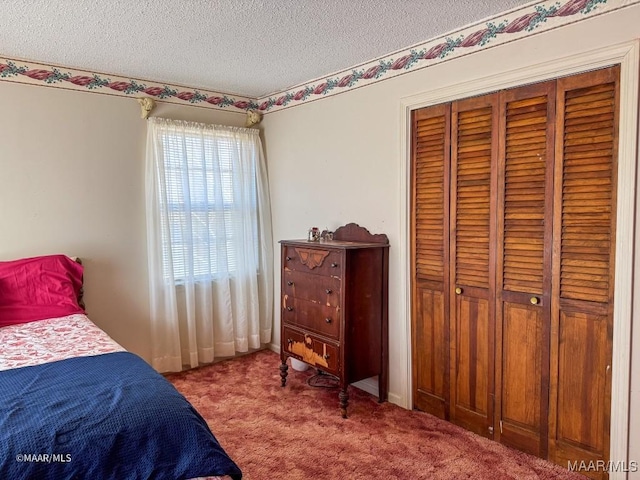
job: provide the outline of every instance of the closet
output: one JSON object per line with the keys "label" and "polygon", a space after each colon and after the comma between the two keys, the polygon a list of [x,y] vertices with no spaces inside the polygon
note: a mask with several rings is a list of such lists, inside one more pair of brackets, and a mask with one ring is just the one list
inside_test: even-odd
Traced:
{"label": "closet", "polygon": [[450,421],[476,433],[567,467],[567,462],[608,460],[611,375],[619,83],[619,66],[415,110],[412,115],[412,174],[411,222],[413,407]]}

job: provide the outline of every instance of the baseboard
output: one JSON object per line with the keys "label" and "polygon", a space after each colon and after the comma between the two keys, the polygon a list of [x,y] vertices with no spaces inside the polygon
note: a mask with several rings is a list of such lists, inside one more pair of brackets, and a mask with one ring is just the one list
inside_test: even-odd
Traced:
{"label": "baseboard", "polygon": [[270,349],[270,350],[278,354],[280,354],[281,350],[280,351],[280,346],[276,344],[271,343],[266,346]]}
{"label": "baseboard", "polygon": [[389,402],[406,409],[411,409],[407,407],[407,405],[405,399],[400,395],[389,392],[388,395],[388,400]]}

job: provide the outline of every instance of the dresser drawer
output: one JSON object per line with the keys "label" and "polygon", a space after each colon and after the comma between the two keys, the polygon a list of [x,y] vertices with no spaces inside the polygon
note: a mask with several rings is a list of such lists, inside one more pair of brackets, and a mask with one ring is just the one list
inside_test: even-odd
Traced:
{"label": "dresser drawer", "polygon": [[341,252],[313,246],[308,247],[287,245],[283,247],[283,270],[298,271],[319,275],[334,276],[340,277],[342,273],[342,257]]}
{"label": "dresser drawer", "polygon": [[285,271],[283,278],[283,292],[290,297],[306,300],[333,307],[339,306],[340,299],[341,279],[336,277],[311,275],[307,273],[298,271]]}
{"label": "dresser drawer", "polygon": [[290,323],[302,328],[311,330],[317,333],[335,338],[339,338],[340,328],[340,311],[339,307],[335,307],[323,305],[294,297],[284,295],[282,303],[282,319],[283,323]]}
{"label": "dresser drawer", "polygon": [[288,353],[309,364],[331,373],[338,375],[340,370],[339,355],[339,346],[319,339],[310,334],[298,331],[290,328],[284,327],[284,332],[283,345]]}

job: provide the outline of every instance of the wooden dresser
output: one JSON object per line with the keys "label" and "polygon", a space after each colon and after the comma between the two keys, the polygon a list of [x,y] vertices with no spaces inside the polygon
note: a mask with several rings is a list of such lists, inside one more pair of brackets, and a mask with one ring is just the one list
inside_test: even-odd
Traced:
{"label": "wooden dresser", "polygon": [[352,223],[336,229],[332,240],[321,241],[291,240],[281,241],[281,361],[280,372],[282,387],[286,385],[288,357],[293,357],[310,365],[321,371],[337,376],[339,380],[339,404],[343,418],[347,416],[348,396],[348,384],[378,375],[379,384],[379,402],[385,401],[387,396],[388,378],[388,240],[385,234],[373,235],[363,228]]}

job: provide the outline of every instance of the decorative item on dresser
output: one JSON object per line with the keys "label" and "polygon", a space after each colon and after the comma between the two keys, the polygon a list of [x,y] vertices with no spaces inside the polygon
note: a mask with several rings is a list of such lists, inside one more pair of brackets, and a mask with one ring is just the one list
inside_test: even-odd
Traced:
{"label": "decorative item on dresser", "polygon": [[377,375],[379,382],[379,402],[386,402],[388,381],[388,237],[383,234],[374,235],[354,222],[336,229],[332,239],[313,242],[306,240],[281,240],[282,267],[281,284],[281,361],[280,372],[282,387],[286,385],[288,357],[300,360],[324,372],[337,376],[339,380],[339,403],[342,416],[347,417],[348,395],[347,388],[349,384]]}

